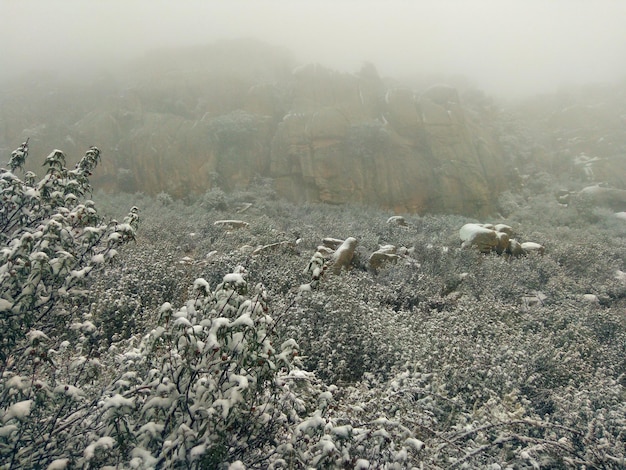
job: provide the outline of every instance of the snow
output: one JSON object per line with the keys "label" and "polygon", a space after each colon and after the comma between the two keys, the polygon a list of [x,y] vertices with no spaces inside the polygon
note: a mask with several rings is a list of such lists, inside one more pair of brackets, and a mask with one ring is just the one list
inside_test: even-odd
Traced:
{"label": "snow", "polygon": [[406,446],[410,447],[417,451],[420,451],[424,446],[424,442],[418,439],[414,438],[407,438],[404,442]]}
{"label": "snow", "polygon": [[0,299],[0,312],[5,312],[10,311],[13,306],[13,304],[5,299]]}
{"label": "snow", "polygon": [[29,386],[30,382],[29,378],[20,376],[14,376],[6,382],[6,387],[9,389],[13,388],[19,390],[26,390]]}
{"label": "snow", "polygon": [[23,400],[25,401],[18,402],[9,407],[2,418],[2,422],[5,423],[10,420],[15,418],[16,419],[21,420],[25,418],[30,415],[33,400]]}
{"label": "snow", "polygon": [[194,282],[193,286],[193,290],[196,291],[204,291],[205,293],[209,293],[210,291],[210,287],[208,282],[203,278],[197,278]]}
{"label": "snow", "polygon": [[228,469],[229,470],[245,470],[246,468],[244,464],[239,460],[229,464]]}
{"label": "snow", "polygon": [[54,392],[59,394],[63,394],[74,399],[75,400],[79,400],[83,395],[84,397],[84,392],[78,388],[74,386],[67,384],[69,385],[60,385],[54,388]]}
{"label": "snow", "polygon": [[0,438],[4,438],[8,437],[14,432],[18,430],[18,426],[11,424],[13,425],[8,425],[0,427]]}
{"label": "snow", "polygon": [[182,317],[180,317],[175,320],[174,325],[179,326],[177,325],[181,325],[185,327],[191,327],[192,325],[190,321],[186,318]]}
{"label": "snow", "polygon": [[142,433],[148,433],[153,438],[157,436],[162,432],[164,428],[164,424],[158,424],[151,421],[147,423],[140,427],[139,432]]}
{"label": "snow", "polygon": [[236,285],[243,285],[246,283],[242,274],[234,273],[229,273],[224,276],[223,281],[225,283],[230,283]]}
{"label": "snow", "polygon": [[73,278],[82,279],[87,276],[90,271],[92,270],[92,266],[87,266],[80,270],[72,270],[69,275]]}
{"label": "snow", "polygon": [[39,330],[33,329],[28,332],[27,336],[31,344],[36,340],[49,340],[49,338],[46,334]]}
{"label": "snow", "polygon": [[344,425],[342,426],[337,426],[332,428],[330,432],[338,438],[347,439],[351,436],[353,428],[349,425]]}
{"label": "snow", "polygon": [[230,400],[224,399],[218,399],[213,402],[213,408],[218,407],[222,408],[222,412],[221,415],[223,419],[227,419],[230,409],[230,404],[231,406]]}
{"label": "snow", "polygon": [[104,405],[105,409],[113,408],[132,407],[134,406],[134,399],[130,398],[126,398],[119,394],[115,394],[114,396],[109,398],[105,400]]}
{"label": "snow", "polygon": [[254,326],[254,323],[249,314],[250,313],[245,313],[241,315],[238,318],[232,322],[231,327],[242,326],[247,326],[251,328],[255,327]]}
{"label": "snow", "polygon": [[315,429],[322,428],[326,425],[326,421],[318,415],[316,415],[306,420],[305,420],[297,426],[296,431],[298,433],[308,434],[311,432],[315,431]]}
{"label": "snow", "polygon": [[131,465],[133,468],[150,469],[156,468],[159,459],[154,458],[151,453],[147,450],[141,447],[137,447],[132,450],[131,455],[133,458],[131,461]]}
{"label": "snow", "polygon": [[96,254],[98,255],[94,255],[91,260],[93,264],[100,264],[104,263],[105,259],[105,256],[102,254]]}
{"label": "snow", "polygon": [[358,459],[355,464],[354,469],[355,470],[366,470],[370,468],[370,463],[368,460],[364,459]]}
{"label": "snow", "polygon": [[163,397],[157,397],[159,396],[151,398],[143,407],[143,411],[147,410],[151,408],[156,408],[167,409],[171,406],[172,400],[171,398]]}
{"label": "snow", "polygon": [[190,458],[193,460],[202,455],[206,452],[206,444],[201,444],[194,447],[190,450]]}
{"label": "snow", "polygon": [[115,442],[113,438],[109,436],[106,436],[99,439],[95,442],[86,447],[84,451],[84,456],[87,461],[91,460],[95,455],[95,450],[99,448],[106,449],[111,449],[114,445]]}
{"label": "snow", "polygon": [[61,470],[66,469],[69,463],[69,459],[68,458],[65,458],[61,459],[57,459],[53,461],[48,465],[47,470]]}

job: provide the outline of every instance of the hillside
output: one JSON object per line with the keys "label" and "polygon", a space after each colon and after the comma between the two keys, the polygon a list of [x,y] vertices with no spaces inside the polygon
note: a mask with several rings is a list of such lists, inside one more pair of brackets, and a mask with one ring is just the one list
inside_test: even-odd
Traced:
{"label": "hillside", "polygon": [[245,40],[184,49],[158,50],[111,74],[77,72],[73,79],[35,75],[9,84],[0,91],[0,147],[5,159],[0,177],[0,468],[159,468],[274,469],[625,468],[626,449],[626,83],[595,85],[503,104],[460,80],[447,84],[386,78],[371,63],[352,73],[337,72],[318,64],[298,64],[288,51]]}
{"label": "hillside", "polygon": [[[2,319],[0,463],[10,468],[131,466],[137,468],[458,468],[580,468],[622,468],[625,456],[624,441],[626,354],[626,224],[606,209],[564,206],[549,192],[509,194],[500,202],[509,216],[487,220],[441,215],[390,217],[391,212],[358,205],[294,204],[278,199],[268,182],[240,191],[211,190],[193,202],[176,201],[163,192],[160,196],[94,194],[101,213],[121,219],[121,207],[139,205],[121,222],[99,223],[93,204],[77,198],[85,189],[79,176],[98,162],[99,154],[93,147],[69,177],[21,183],[9,172],[2,173],[3,194],[23,199],[30,212],[14,229],[2,231],[9,238],[2,250]],[[459,229],[468,222],[505,223],[519,240],[539,243],[543,249],[514,257],[460,246]],[[48,156],[49,175],[63,175],[61,154]],[[10,214],[21,206],[4,203],[2,223],[15,220]],[[73,190],[60,198],[45,190],[49,185]],[[373,253],[387,253],[386,262],[374,264]],[[57,204],[46,220],[35,217]]]}
{"label": "hillside", "polygon": [[456,86],[421,81],[419,85],[380,76],[374,64],[367,63],[353,73],[338,72],[317,64],[299,65],[288,51],[249,40],[219,42],[210,46],[156,51],[114,72],[82,71],[70,78],[48,74],[34,75],[6,84],[0,96],[0,147],[6,154],[27,137],[34,152],[60,147],[71,156],[96,143],[108,158],[93,182],[97,187],[110,191],[142,192],[154,195],[164,191],[178,199],[219,187],[224,190],[244,189],[257,177],[272,178],[278,195],[294,202],[361,203],[401,212],[482,215],[493,213],[497,194],[516,187],[519,173],[548,171],[554,174],[568,170],[580,153],[606,160],[595,175],[623,188],[624,181],[614,176],[624,167],[624,86],[602,87],[514,105],[501,105],[462,81]]}

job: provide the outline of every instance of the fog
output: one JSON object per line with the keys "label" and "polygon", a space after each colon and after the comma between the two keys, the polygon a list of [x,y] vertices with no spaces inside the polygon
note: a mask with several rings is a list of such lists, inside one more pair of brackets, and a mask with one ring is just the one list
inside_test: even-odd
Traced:
{"label": "fog", "polygon": [[462,75],[489,93],[510,96],[554,91],[564,86],[617,80],[626,76],[626,3],[622,0],[478,0],[474,1],[406,0],[324,0],[308,1],[280,0],[253,1],[249,0],[210,1],[120,0],[95,1],[77,0],[0,0],[0,76],[13,76],[31,70],[51,69],[74,73],[78,70],[108,69],[157,47],[206,44],[219,39],[250,37],[290,49],[299,62],[318,62],[329,67],[351,72],[357,70],[363,61],[372,61],[382,75],[393,77]]}

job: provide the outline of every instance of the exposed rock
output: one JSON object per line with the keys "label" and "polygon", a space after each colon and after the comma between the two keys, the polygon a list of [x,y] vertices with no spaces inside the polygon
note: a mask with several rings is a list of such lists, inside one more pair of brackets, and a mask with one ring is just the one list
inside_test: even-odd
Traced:
{"label": "exposed rock", "polygon": [[522,244],[521,242],[521,247],[525,254],[533,253],[537,253],[541,255],[543,255],[545,251],[545,250],[544,246],[538,243],[534,242],[523,242]]}
{"label": "exposed rock", "polygon": [[544,301],[548,298],[545,294],[539,291],[537,291],[532,294],[525,296],[521,297],[522,309],[527,310],[533,307],[544,306]]}
{"label": "exposed rock", "polygon": [[462,247],[477,247],[481,253],[488,253],[494,250],[498,245],[498,238],[497,234],[494,230],[475,223],[470,223],[464,225],[459,231],[460,238],[462,242]]}
{"label": "exposed rock", "polygon": [[467,223],[459,231],[460,238],[462,243],[462,248],[475,247],[482,253],[489,253],[493,251],[501,255],[505,253],[512,256],[520,256],[534,252],[543,255],[546,249],[540,244],[533,242],[527,242],[521,243],[513,238],[513,228],[504,224],[489,224]]}
{"label": "exposed rock", "polygon": [[496,224],[493,229],[497,232],[504,233],[511,237],[513,236],[513,228],[505,224]]}
{"label": "exposed rock", "polygon": [[246,228],[250,225],[248,223],[240,220],[219,220],[214,222],[214,225],[217,226],[229,229],[237,229]]}
{"label": "exposed rock", "polygon": [[497,242],[495,249],[496,252],[501,255],[509,248],[510,241],[509,234],[505,232],[501,232],[496,230],[493,230],[496,232]]}
{"label": "exposed rock", "polygon": [[379,78],[372,72],[366,76],[339,74],[316,65],[299,68],[295,73],[294,96],[291,110],[278,125],[272,144],[271,169],[279,194],[296,201],[318,201],[331,203],[360,202],[389,208],[399,212],[418,212],[425,210],[464,213],[481,213],[492,209],[495,200],[493,195],[503,187],[503,170],[498,161],[498,145],[485,132],[468,121],[455,90],[446,86],[430,88],[417,99],[413,91],[401,87],[385,91]]}
{"label": "exposed rock", "polygon": [[588,304],[598,306],[600,305],[600,301],[597,295],[593,294],[583,294],[582,297],[583,302],[587,303]]}
{"label": "exposed rock", "polygon": [[393,217],[389,217],[386,223],[391,225],[406,226],[407,226],[407,224],[406,219],[402,216],[391,216]]}
{"label": "exposed rock", "polygon": [[590,203],[596,206],[607,207],[616,210],[626,207],[626,190],[607,187],[602,186],[598,184],[598,185],[589,186],[582,189],[576,196],[576,203]]}
{"label": "exposed rock", "polygon": [[509,245],[506,251],[507,253],[508,254],[516,257],[524,255],[525,253],[524,249],[522,248],[522,244],[520,243],[515,239],[510,239],[509,241]]}
{"label": "exposed rock", "polygon": [[265,254],[275,252],[285,248],[291,250],[295,249],[295,243],[290,241],[282,241],[258,247],[252,251],[251,256],[255,257],[261,254]]}
{"label": "exposed rock", "polygon": [[334,274],[338,274],[341,270],[343,268],[347,269],[350,265],[354,256],[354,252],[358,243],[356,239],[352,237],[348,237],[336,250],[332,257],[332,269]]}
{"label": "exposed rock", "polygon": [[344,242],[344,240],[333,238],[327,237],[322,240],[323,247],[324,246],[333,250],[335,250],[339,248]]}
{"label": "exposed rock", "polygon": [[375,272],[376,272],[385,265],[392,263],[396,263],[400,257],[399,255],[395,254],[376,251],[371,254],[368,261],[370,269]]}
{"label": "exposed rock", "polygon": [[[295,202],[362,203],[386,208],[398,213],[435,212],[483,214],[493,211],[497,195],[507,184],[497,135],[480,110],[464,104],[455,89],[441,84],[422,91],[386,85],[370,63],[354,74],[340,73],[312,63],[293,70],[292,61],[281,52],[251,42],[210,47],[172,55],[165,71],[154,57],[142,64],[150,77],[108,83],[102,96],[78,96],[75,88],[33,97],[51,108],[45,113],[24,114],[31,107],[23,104],[23,97],[36,92],[31,87],[0,111],[0,147],[13,147],[15,136],[29,134],[37,141],[47,140],[80,159],[80,151],[96,142],[107,157],[92,180],[96,187],[111,190],[139,191],[154,195],[164,191],[176,198],[218,187],[226,191],[247,187],[256,175],[273,178],[277,194]],[[62,120],[57,116],[60,102],[75,102],[71,115]]]}

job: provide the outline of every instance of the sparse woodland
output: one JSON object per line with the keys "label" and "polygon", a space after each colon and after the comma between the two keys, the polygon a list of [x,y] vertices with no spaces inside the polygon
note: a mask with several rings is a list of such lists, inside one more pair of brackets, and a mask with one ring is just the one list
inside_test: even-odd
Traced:
{"label": "sparse woodland", "polygon": [[[216,189],[184,202],[161,195],[91,193],[88,178],[101,158],[98,148],[90,148],[74,170],[65,169],[65,154],[56,150],[45,159],[44,176],[22,171],[29,150],[27,142],[14,152],[0,179],[2,243],[0,251],[0,468],[231,468],[351,468],[489,468],[625,468],[626,457],[626,223],[601,209],[559,205],[547,185],[502,194],[499,215],[488,222],[509,224],[520,238],[542,243],[546,253],[511,257],[460,247],[458,229],[472,218],[447,215],[404,215],[406,225],[388,224],[389,213],[362,206],[296,205],[277,199],[268,181],[258,180],[249,190],[226,193]],[[337,273],[322,265],[314,283],[308,268],[324,237],[358,240],[351,262]],[[403,248],[401,257],[375,270],[368,263],[369,256],[385,244]],[[215,221],[245,221],[239,226]]]}

